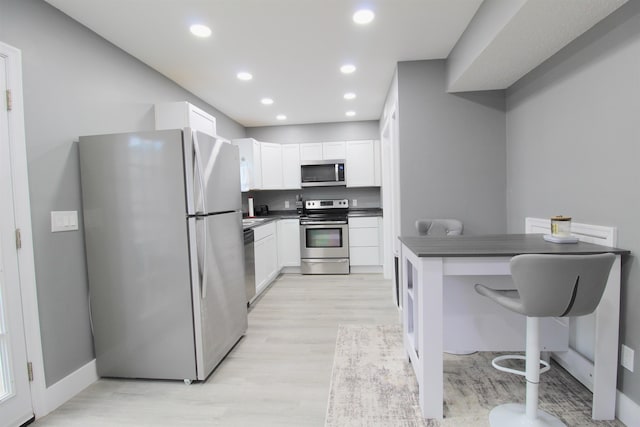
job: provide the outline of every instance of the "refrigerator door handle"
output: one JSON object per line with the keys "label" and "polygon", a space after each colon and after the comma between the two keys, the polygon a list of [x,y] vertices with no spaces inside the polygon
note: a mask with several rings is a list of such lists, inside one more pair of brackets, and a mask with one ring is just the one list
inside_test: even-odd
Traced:
{"label": "refrigerator door handle", "polygon": [[207,217],[198,216],[195,221],[203,221],[202,235],[200,237],[203,241],[203,253],[202,262],[200,266],[201,271],[200,274],[200,290],[202,299],[206,299],[208,286],[207,285],[207,262],[208,242]]}
{"label": "refrigerator door handle", "polygon": [[202,204],[202,209],[200,212],[196,211],[196,214],[201,213],[206,213],[207,208],[206,199],[206,195],[204,181],[202,165],[202,158],[199,143],[197,137],[197,133],[193,131],[192,139],[193,137],[193,145],[195,157],[194,162],[195,164],[194,171],[195,174],[197,169],[199,185],[200,183],[200,193]]}

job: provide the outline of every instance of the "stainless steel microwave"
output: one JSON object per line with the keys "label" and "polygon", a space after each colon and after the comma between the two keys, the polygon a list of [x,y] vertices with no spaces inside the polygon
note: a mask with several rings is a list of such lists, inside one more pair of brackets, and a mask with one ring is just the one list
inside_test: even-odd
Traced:
{"label": "stainless steel microwave", "polygon": [[345,160],[324,160],[320,161],[303,161],[301,165],[301,187],[307,187],[334,186],[345,186]]}

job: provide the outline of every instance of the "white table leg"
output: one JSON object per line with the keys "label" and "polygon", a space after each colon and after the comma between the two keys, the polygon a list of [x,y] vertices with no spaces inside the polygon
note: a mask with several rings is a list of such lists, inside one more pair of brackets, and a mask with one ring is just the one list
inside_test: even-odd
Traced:
{"label": "white table leg", "polygon": [[443,413],[443,313],[443,258],[421,258],[418,274],[419,294],[417,299],[418,303],[419,322],[421,335],[418,346],[422,368],[420,381],[420,403],[423,414],[426,418],[443,419]]}
{"label": "white table leg", "polygon": [[620,293],[621,267],[621,258],[619,254],[614,263],[601,301],[596,311],[593,393],[592,418],[596,420],[611,420],[615,418],[617,367],[619,344],[618,337],[619,329]]}

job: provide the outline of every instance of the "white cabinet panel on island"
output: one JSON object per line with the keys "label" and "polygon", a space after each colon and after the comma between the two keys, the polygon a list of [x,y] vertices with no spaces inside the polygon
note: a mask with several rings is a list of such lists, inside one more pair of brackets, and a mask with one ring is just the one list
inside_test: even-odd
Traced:
{"label": "white cabinet panel on island", "polygon": [[189,127],[207,134],[216,137],[216,118],[197,107],[185,101],[180,102],[171,102],[155,104],[154,109],[156,128],[157,130],[172,129],[179,129]]}

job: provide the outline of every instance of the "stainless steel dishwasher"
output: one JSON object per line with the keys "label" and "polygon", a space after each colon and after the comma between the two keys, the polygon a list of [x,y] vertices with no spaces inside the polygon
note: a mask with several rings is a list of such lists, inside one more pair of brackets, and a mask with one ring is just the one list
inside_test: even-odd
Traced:
{"label": "stainless steel dishwasher", "polygon": [[249,303],[256,294],[255,277],[255,267],[254,244],[254,230],[249,228],[244,230],[245,274],[245,286],[247,297],[247,306]]}

